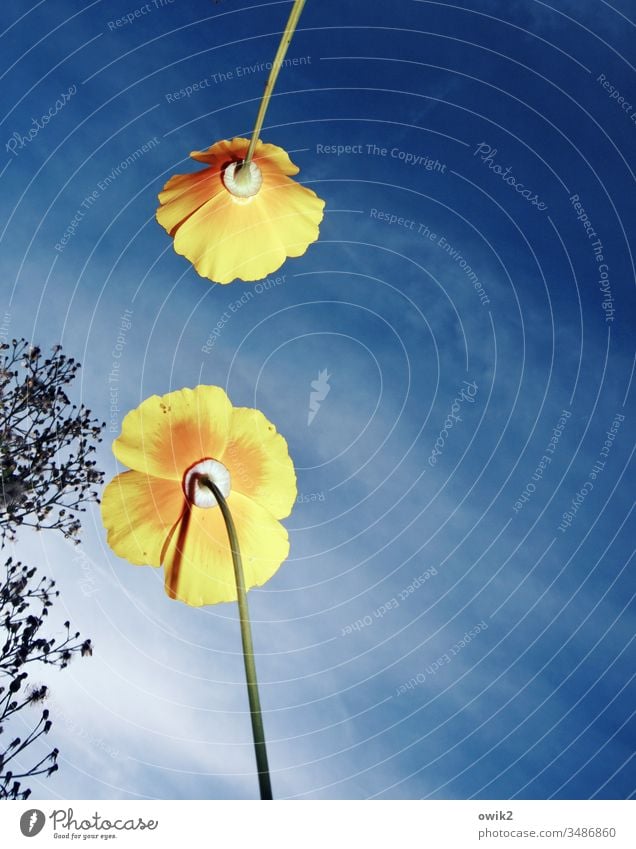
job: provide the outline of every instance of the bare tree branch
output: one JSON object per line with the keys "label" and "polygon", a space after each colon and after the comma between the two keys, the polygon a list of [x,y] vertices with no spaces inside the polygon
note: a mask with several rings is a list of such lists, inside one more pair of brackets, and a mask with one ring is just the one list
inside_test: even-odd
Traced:
{"label": "bare tree branch", "polygon": [[[50,357],[43,357],[41,350],[23,339],[0,345],[0,544],[15,540],[17,529],[22,526],[58,530],[76,542],[81,523],[78,516],[89,502],[98,500],[97,488],[104,480],[93,459],[104,425],[91,416],[90,409],[72,404],[65,390],[75,377],[81,365],[55,347]],[[92,642],[71,631],[70,622],[64,622],[64,633],[59,637],[49,636],[45,627],[49,612],[59,594],[54,580],[37,576],[37,570],[8,558],[0,580],[0,799],[27,799],[32,790],[23,786],[24,779],[56,772],[58,749],[54,748],[30,768],[18,766],[26,749],[49,732],[52,726],[48,708],[40,709],[48,695],[47,685],[29,683],[29,675],[43,664],[64,669],[75,655],[92,656]],[[34,708],[42,712],[27,736],[11,738],[5,733],[10,719],[22,710]]]}
{"label": "bare tree branch", "polygon": [[104,425],[91,416],[91,411],[84,406],[72,404],[66,393],[66,387],[75,378],[80,367],[79,363],[63,354],[60,346],[55,346],[50,357],[44,357],[40,349],[21,339],[0,346],[0,534],[3,540],[15,538],[17,528],[23,525],[43,529],[58,529],[68,538],[77,538],[80,528],[79,514],[85,511],[85,503],[98,500],[97,487],[103,483],[103,473],[97,470],[93,457]]}

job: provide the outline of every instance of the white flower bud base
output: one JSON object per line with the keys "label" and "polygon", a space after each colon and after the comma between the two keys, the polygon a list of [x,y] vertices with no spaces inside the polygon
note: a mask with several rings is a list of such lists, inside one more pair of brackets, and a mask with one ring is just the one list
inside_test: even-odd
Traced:
{"label": "white flower bud base", "polygon": [[204,478],[210,480],[217,486],[224,498],[228,497],[231,490],[231,480],[229,471],[225,465],[214,459],[204,459],[188,469],[183,480],[183,489],[189,501],[199,508],[211,508],[219,505],[211,489],[205,485]]}
{"label": "white flower bud base", "polygon": [[241,162],[232,162],[225,169],[223,173],[223,181],[226,188],[232,195],[241,198],[249,198],[257,194],[261,187],[263,181],[262,174],[258,166],[252,161],[247,167]]}

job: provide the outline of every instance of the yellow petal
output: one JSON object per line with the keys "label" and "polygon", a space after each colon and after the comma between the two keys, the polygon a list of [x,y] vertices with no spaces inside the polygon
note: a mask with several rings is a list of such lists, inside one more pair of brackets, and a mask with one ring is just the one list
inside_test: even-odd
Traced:
{"label": "yellow petal", "polygon": [[259,280],[278,270],[289,256],[301,256],[319,236],[319,225],[323,217],[324,202],[312,191],[286,177],[278,176],[275,186],[264,182],[262,188],[256,196],[246,199],[235,198],[227,192],[217,194],[185,220],[174,232],[174,250],[191,261],[200,275],[219,283],[226,284],[237,278],[247,281]]}
{"label": "yellow petal", "polygon": [[299,167],[294,164],[285,150],[278,146],[268,143],[264,143],[259,140],[256,145],[253,160],[261,169],[264,174],[273,173],[281,173],[288,176],[293,176],[299,173]]}
{"label": "yellow petal", "polygon": [[225,450],[232,407],[227,395],[219,386],[198,386],[195,390],[183,389],[161,396],[152,396],[125,417],[122,424],[122,433],[113,444],[113,452],[119,461],[132,469],[159,477],[181,482],[185,472],[190,466],[204,458],[219,458]]}
{"label": "yellow petal", "polygon": [[268,510],[277,520],[289,516],[297,494],[296,477],[286,441],[276,430],[275,426],[258,410],[247,408],[233,408],[227,445],[221,459],[230,472],[232,489],[252,498]]}
{"label": "yellow petal", "polygon": [[190,153],[190,157],[200,162],[219,167],[228,162],[243,160],[247,152],[249,145],[249,140],[242,137],[235,137],[230,140],[225,139],[216,142],[204,151],[194,151]]}
{"label": "yellow petal", "polygon": [[170,179],[159,196],[161,204],[156,214],[157,219],[170,235],[174,235],[175,229],[188,217],[217,193],[227,193],[219,173],[208,169],[191,174],[175,175]]}
{"label": "yellow petal", "polygon": [[[242,161],[246,156],[250,141],[241,137],[236,137],[231,140],[223,140],[214,144],[205,151],[195,151],[190,153],[191,157],[197,161],[220,168],[229,161]],[[281,173],[290,176],[297,174],[300,170],[291,160],[286,151],[281,147],[258,140],[254,152],[253,160],[263,172]]]}
{"label": "yellow petal", "polygon": [[116,554],[137,565],[160,566],[162,549],[171,529],[178,521],[184,509],[185,501],[180,484],[156,478],[134,471],[129,471],[116,476],[105,489],[102,496],[101,511],[103,523],[108,533],[107,541]]}
{"label": "yellow petal", "polygon": [[[219,508],[202,509],[193,506],[186,513],[167,544],[164,556],[166,593],[170,596],[193,606],[235,601],[237,597],[232,559],[226,528]],[[236,526],[243,563],[246,588],[260,586],[270,579],[288,555],[289,547],[287,531],[268,511],[255,502],[237,492],[232,492],[227,500]]]}

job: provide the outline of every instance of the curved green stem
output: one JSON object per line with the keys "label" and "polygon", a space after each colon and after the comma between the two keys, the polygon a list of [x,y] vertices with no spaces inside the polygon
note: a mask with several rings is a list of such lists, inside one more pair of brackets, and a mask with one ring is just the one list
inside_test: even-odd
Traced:
{"label": "curved green stem", "polygon": [[250,144],[243,164],[248,166],[252,159],[272,93],[283,61],[297,25],[298,21],[306,0],[295,0],[289,18],[276,54],[271,69],[265,88],[264,94],[260,104]]}
{"label": "curved green stem", "polygon": [[226,527],[232,555],[236,583],[244,661],[246,677],[260,792],[261,800],[273,800],[266,748],[264,729],[257,680],[245,582],[237,533],[229,507],[219,488],[208,478],[200,477],[200,482],[209,488],[215,497],[221,510]]}

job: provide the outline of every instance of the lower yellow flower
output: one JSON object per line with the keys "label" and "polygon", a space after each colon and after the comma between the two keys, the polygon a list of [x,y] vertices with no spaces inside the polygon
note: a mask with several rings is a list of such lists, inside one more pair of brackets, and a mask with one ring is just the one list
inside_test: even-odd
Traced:
{"label": "lower yellow flower", "polygon": [[131,469],[115,477],[104,490],[101,511],[110,546],[118,555],[137,565],[164,566],[166,592],[173,598],[197,606],[238,599],[227,530],[217,501],[205,482],[212,481],[227,500],[237,530],[247,588],[264,584],[277,570],[290,551],[287,532],[279,520],[289,515],[296,497],[296,478],[285,440],[259,410],[234,407],[220,387],[200,386],[149,398],[124,418],[121,434],[112,445],[116,458]]}
{"label": "lower yellow flower", "polygon": [[303,255],[308,246],[318,238],[325,203],[314,192],[291,179],[299,171],[282,148],[257,141],[250,164],[242,168],[250,143],[247,138],[218,141],[206,151],[195,151],[189,156],[209,166],[199,172],[172,176],[159,195],[158,221],[174,239],[174,250],[191,261],[200,275],[224,285],[237,278],[247,281],[258,280],[277,270],[287,258]]}

